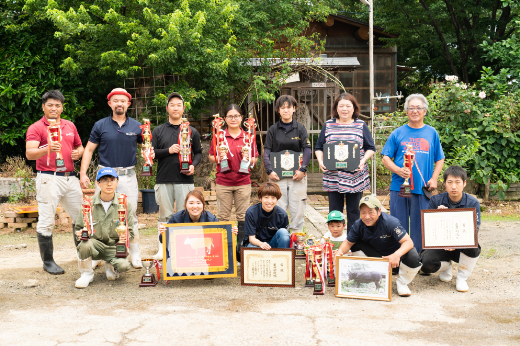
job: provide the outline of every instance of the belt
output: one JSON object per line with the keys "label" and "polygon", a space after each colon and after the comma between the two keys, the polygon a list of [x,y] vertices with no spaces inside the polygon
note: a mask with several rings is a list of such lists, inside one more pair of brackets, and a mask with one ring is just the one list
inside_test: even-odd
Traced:
{"label": "belt", "polygon": [[37,173],[53,175],[59,176],[63,176],[67,177],[72,176],[77,176],[77,172],[73,171],[74,172],[63,172],[45,171],[37,171]]}
{"label": "belt", "polygon": [[[134,167],[128,168],[115,168],[113,167],[114,171],[115,169],[116,171],[119,176],[128,175],[135,175],[135,169]],[[107,167],[99,165],[98,168],[98,170]]]}

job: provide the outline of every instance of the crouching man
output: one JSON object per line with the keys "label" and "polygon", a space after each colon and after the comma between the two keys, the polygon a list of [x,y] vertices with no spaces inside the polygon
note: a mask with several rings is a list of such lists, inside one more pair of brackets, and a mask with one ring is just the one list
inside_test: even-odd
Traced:
{"label": "crouching man", "polygon": [[347,239],[342,243],[335,256],[340,256],[347,253],[351,250],[353,256],[365,256],[372,257],[387,258],[391,267],[395,268],[399,267],[399,276],[396,282],[399,296],[410,296],[411,292],[408,285],[414,278],[420,269],[421,265],[418,254],[410,237],[406,232],[398,219],[394,217],[381,212],[382,206],[379,200],[373,196],[368,196],[362,198],[359,204],[360,212],[360,219],[355,222],[347,234]]}
{"label": "crouching man", "polygon": [[[475,266],[481,251],[480,244],[478,248],[460,249],[428,249],[421,252],[422,263],[423,263],[422,271],[427,274],[434,273],[440,273],[440,280],[444,282],[450,282],[452,279],[452,265],[451,261],[458,262],[458,271],[456,281],[456,289],[461,292],[467,292],[469,288],[467,281]],[[477,217],[477,232],[481,224],[480,203],[473,197],[463,192],[463,190],[466,185],[467,173],[462,167],[456,166],[450,166],[445,172],[443,176],[447,192],[434,196],[430,200],[428,209],[445,209],[468,208],[475,208]]]}
{"label": "crouching man", "polygon": [[[91,209],[92,213],[92,227],[96,232],[90,235],[90,239],[86,241],[79,241],[78,239],[84,226],[83,213],[79,214],[75,227],[76,241],[80,243],[77,246],[79,263],[78,264],[81,276],[75,283],[76,288],[86,288],[93,280],[94,276],[94,272],[92,268],[92,260],[105,260],[106,274],[108,280],[114,280],[119,277],[119,273],[127,271],[132,267],[128,258],[116,258],[116,243],[120,240],[126,243],[126,235],[123,234],[121,240],[116,231],[118,219],[118,201],[119,193],[115,193],[119,179],[117,172],[113,168],[106,167],[99,170],[96,178],[100,191],[93,196]],[[126,214],[129,230],[130,240],[134,239],[134,226],[133,217],[127,217],[131,215],[132,207],[128,201]]]}

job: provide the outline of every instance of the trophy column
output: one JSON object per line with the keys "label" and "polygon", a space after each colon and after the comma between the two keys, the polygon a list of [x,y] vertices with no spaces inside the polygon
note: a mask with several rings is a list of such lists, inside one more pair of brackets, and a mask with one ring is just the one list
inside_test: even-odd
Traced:
{"label": "trophy column", "polygon": [[[50,141],[53,142],[61,143],[61,131],[59,123],[58,122],[57,124],[55,119],[49,119],[50,126],[49,127]],[[56,165],[56,172],[59,172],[66,171],[66,169],[63,158],[60,151],[56,153],[56,157],[55,161]],[[51,144],[50,142],[49,145]]]}
{"label": "trophy column", "polygon": [[[409,169],[411,173],[410,174],[410,178],[406,179],[400,188],[399,196],[406,198],[408,198],[412,197],[411,191],[413,188],[413,173],[412,169],[414,164],[415,156],[415,152],[412,150],[413,146],[409,144],[407,144],[407,150],[404,155],[404,160],[403,167]],[[409,179],[411,179],[412,185],[411,187],[409,183],[408,182]]]}
{"label": "trophy column", "polygon": [[150,119],[144,119],[144,124],[140,126],[142,129],[142,133],[143,143],[141,153],[142,157],[145,159],[145,163],[142,168],[142,176],[153,176],[153,172],[152,167],[153,163],[151,157],[150,158],[151,152],[151,146],[152,148],[151,142],[152,136],[150,126]]}
{"label": "trophy column", "polygon": [[181,173],[186,174],[190,172],[191,158],[191,147],[189,121],[184,117],[181,124],[180,139],[179,144],[181,148],[179,153],[180,155],[180,163]]}
{"label": "trophy column", "polygon": [[[116,227],[116,231],[118,234],[120,239],[123,234],[127,235],[126,216],[127,211],[126,208],[126,202],[125,204],[126,197],[123,193],[118,198],[118,226]],[[115,257],[120,258],[125,258],[128,256],[127,251],[126,242],[119,240],[116,244],[116,253]]]}
{"label": "trophy column", "polygon": [[84,241],[88,241],[89,239],[90,220],[91,206],[90,200],[86,197],[84,197],[83,202],[83,212],[84,226],[81,232],[81,235],[80,240]]}
{"label": "trophy column", "polygon": [[315,276],[314,288],[313,295],[323,295],[324,293],[322,292],[323,288],[323,283],[321,279],[319,267],[320,264],[322,264],[322,253],[321,249],[317,249],[316,248],[314,258],[315,256],[314,266],[313,268]]}

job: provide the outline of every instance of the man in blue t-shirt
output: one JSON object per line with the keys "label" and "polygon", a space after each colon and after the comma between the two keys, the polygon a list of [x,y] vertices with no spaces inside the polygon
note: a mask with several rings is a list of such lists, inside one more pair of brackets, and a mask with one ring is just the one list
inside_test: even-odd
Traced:
{"label": "man in blue t-shirt", "polygon": [[[428,249],[422,251],[421,256],[423,263],[422,271],[427,274],[434,273],[440,273],[440,280],[444,282],[450,282],[452,279],[452,265],[451,261],[459,263],[456,281],[456,289],[460,292],[467,292],[469,287],[466,281],[471,274],[479,257],[481,250],[480,244],[477,248],[457,249]],[[480,205],[477,199],[463,192],[463,190],[466,185],[467,173],[462,167],[456,166],[450,166],[444,173],[443,177],[446,188],[446,192],[432,197],[430,201],[428,209],[446,209],[469,208],[475,208],[476,212],[477,233],[481,222]]]}
{"label": "man in blue t-shirt", "polygon": [[[444,155],[437,131],[431,126],[424,124],[423,120],[428,108],[428,102],[422,94],[412,94],[405,100],[405,108],[409,120],[408,124],[402,126],[391,133],[382,151],[383,163],[392,173],[390,208],[391,215],[399,219],[404,228],[410,235],[418,252],[422,250],[421,219],[421,210],[428,208],[429,199],[425,196],[422,188],[426,186],[429,192],[437,188],[437,181],[442,169],[444,161]],[[399,197],[400,187],[412,174],[413,183],[412,198]],[[408,145],[412,145],[415,157],[411,173],[408,168],[403,167],[405,153]]]}
{"label": "man in blue t-shirt", "polygon": [[373,196],[367,196],[362,198],[359,204],[361,218],[356,221],[347,234],[347,238],[340,246],[336,253],[336,257],[347,253],[351,249],[354,256],[387,258],[391,267],[395,268],[399,267],[399,277],[396,281],[398,294],[401,296],[410,296],[411,292],[407,285],[411,282],[419,271],[421,267],[418,254],[410,237],[406,232],[397,218],[381,212],[382,206],[379,200]]}

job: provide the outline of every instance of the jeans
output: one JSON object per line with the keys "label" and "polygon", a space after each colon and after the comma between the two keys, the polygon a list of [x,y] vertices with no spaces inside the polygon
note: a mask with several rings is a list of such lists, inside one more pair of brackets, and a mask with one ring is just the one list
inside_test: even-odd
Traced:
{"label": "jeans", "polygon": [[[268,243],[271,247],[272,248],[289,248],[290,240],[289,232],[284,228],[280,228],[277,232],[273,237]],[[249,243],[247,247],[259,247]]]}
{"label": "jeans", "polygon": [[411,198],[398,197],[399,191],[391,191],[390,208],[390,214],[399,219],[403,227],[409,234],[418,253],[420,253],[422,249],[421,217],[421,210],[428,209],[429,203],[428,198],[423,195],[413,194]]}

